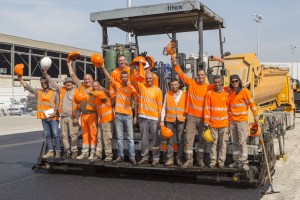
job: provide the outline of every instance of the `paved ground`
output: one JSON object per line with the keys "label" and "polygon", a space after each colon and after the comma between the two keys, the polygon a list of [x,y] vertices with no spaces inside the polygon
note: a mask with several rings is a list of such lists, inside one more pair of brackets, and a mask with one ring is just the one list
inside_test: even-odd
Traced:
{"label": "paved ground", "polygon": [[0,136],[0,199],[43,199],[48,200],[63,199],[115,199],[167,199],[225,199],[246,199],[244,200],[260,199],[261,195],[259,190],[245,187],[238,187],[234,185],[201,184],[193,180],[187,179],[148,175],[132,175],[107,173],[94,176],[71,174],[53,174],[42,171],[32,171],[31,167],[36,163],[41,145],[41,139],[42,132],[31,132],[4,136]]}
{"label": "paved ground", "polygon": [[[241,199],[261,199],[260,190],[234,185],[205,184],[185,178],[178,178],[149,175],[142,175],[116,174],[108,173],[95,176],[59,173],[55,174],[42,171],[32,171],[31,167],[36,163],[39,153],[42,141],[42,131],[31,132],[16,134],[12,134],[14,132],[24,132],[28,130],[41,129],[40,121],[31,116],[13,116],[9,117],[1,117],[0,122],[0,133],[5,133],[9,135],[0,136],[0,199],[93,199],[97,198],[106,199],[160,199],[165,198],[172,199],[232,199],[236,200]],[[288,157],[288,161],[277,161],[274,182],[275,189],[281,191],[281,193],[262,197],[266,200],[271,199],[300,199],[298,189],[300,185],[299,161],[295,159],[299,154],[299,136],[300,118],[296,119],[297,124],[295,130],[287,132],[286,150]]]}
{"label": "paved ground", "polygon": [[20,133],[35,131],[39,131],[42,130],[42,125],[41,120],[37,119],[36,116],[28,115],[24,115],[22,116],[4,116],[0,117],[0,136],[2,135],[6,135]]}

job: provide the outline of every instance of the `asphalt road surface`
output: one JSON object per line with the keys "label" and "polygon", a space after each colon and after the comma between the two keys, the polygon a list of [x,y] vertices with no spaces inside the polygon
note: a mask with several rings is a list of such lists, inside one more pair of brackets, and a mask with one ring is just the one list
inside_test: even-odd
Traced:
{"label": "asphalt road surface", "polygon": [[214,199],[252,200],[261,198],[261,190],[233,184],[229,185],[217,184],[200,183],[193,179],[147,175],[117,174],[111,173],[95,175],[70,174],[60,173],[49,173],[42,170],[38,170],[32,171],[32,167],[37,161],[42,141],[42,132],[31,132],[4,136],[0,136],[0,199],[6,200],[15,199],[44,199],[42,200],[70,199],[74,200],[81,199],[89,200],[90,199],[112,200],[117,199],[135,199],[144,200],[149,199],[153,200],[158,199],[167,199],[171,200],[182,199],[186,200],[191,199],[203,199],[207,200]]}

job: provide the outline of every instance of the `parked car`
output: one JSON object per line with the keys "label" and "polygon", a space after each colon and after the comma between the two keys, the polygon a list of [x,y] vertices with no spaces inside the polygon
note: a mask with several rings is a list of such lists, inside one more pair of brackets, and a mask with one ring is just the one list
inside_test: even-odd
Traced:
{"label": "parked car", "polygon": [[10,98],[11,102],[11,104],[7,110],[7,113],[11,115],[20,115],[20,116],[24,113],[25,109],[25,105],[20,103],[20,102],[12,98]]}
{"label": "parked car", "polygon": [[37,105],[37,98],[34,96],[29,96],[27,97],[26,106],[26,111],[29,112],[30,112],[34,115],[36,115]]}

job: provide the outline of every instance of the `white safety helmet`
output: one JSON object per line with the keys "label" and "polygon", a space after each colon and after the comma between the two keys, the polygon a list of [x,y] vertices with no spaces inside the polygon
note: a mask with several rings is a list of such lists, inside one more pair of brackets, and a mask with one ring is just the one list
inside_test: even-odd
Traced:
{"label": "white safety helmet", "polygon": [[42,58],[42,60],[40,62],[41,68],[44,70],[50,68],[51,64],[52,64],[52,60],[48,57],[46,57]]}
{"label": "white safety helmet", "polygon": [[148,69],[150,66],[148,62],[146,60],[146,66],[145,64],[144,69]]}

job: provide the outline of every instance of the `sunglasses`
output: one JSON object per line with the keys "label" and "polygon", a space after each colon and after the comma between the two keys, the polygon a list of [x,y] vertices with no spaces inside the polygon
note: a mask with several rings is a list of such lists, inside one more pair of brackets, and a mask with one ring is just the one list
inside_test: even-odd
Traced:
{"label": "sunglasses", "polygon": [[240,81],[238,80],[232,80],[231,83],[238,83]]}

